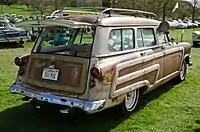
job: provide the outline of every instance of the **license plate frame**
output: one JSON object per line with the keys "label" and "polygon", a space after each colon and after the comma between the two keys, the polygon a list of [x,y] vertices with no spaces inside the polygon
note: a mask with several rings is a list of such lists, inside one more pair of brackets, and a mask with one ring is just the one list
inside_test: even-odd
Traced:
{"label": "license plate frame", "polygon": [[58,69],[54,69],[44,68],[42,74],[42,79],[56,81],[58,80],[59,70]]}

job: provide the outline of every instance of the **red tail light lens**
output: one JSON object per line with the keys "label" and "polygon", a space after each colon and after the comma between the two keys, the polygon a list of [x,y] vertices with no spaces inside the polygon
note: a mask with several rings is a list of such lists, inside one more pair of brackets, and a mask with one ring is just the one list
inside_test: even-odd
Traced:
{"label": "red tail light lens", "polygon": [[23,62],[21,58],[20,57],[16,57],[14,60],[15,65],[20,66],[24,65],[23,64]]}
{"label": "red tail light lens", "polygon": [[102,74],[102,72],[100,68],[100,67],[95,66],[91,68],[90,73],[93,78],[100,78]]}
{"label": "red tail light lens", "polygon": [[15,65],[20,66],[22,66],[28,62],[29,56],[30,55],[23,55],[25,56],[16,57],[14,60]]}

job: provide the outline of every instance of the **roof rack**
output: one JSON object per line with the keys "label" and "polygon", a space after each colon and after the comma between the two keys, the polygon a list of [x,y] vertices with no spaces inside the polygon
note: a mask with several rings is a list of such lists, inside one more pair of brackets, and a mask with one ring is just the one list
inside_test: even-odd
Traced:
{"label": "roof rack", "polygon": [[59,16],[64,16],[64,13],[75,13],[79,14],[77,13],[84,14],[94,14],[99,15],[99,12],[85,11],[74,10],[66,9],[62,9],[60,10],[56,10],[51,14],[50,18],[53,18],[54,15],[58,13],[59,14],[61,15]]}
{"label": "roof rack", "polygon": [[123,13],[121,12],[126,13],[124,12],[131,14],[135,15],[133,16],[137,16],[142,15],[140,14],[147,16],[145,17],[149,17],[149,15],[153,16],[153,17],[157,18],[156,14],[155,14],[151,12],[142,11],[138,10],[127,9],[115,8],[108,8],[104,10],[103,10],[100,15],[100,17],[103,17],[103,13],[104,15],[107,11],[109,15],[110,18],[112,16],[111,12],[114,11],[119,12]]}
{"label": "roof rack", "polygon": [[138,10],[127,9],[115,8],[97,7],[79,7],[79,9],[97,10],[101,10],[99,12],[89,11],[83,11],[77,10],[73,10],[72,7],[67,7],[63,8],[64,9],[54,11],[51,15],[51,18],[53,18],[53,16],[57,13],[61,15],[59,16],[64,16],[64,14],[65,12],[70,13],[75,13],[79,14],[77,13],[84,14],[94,14],[98,15],[98,19],[105,17],[104,13],[105,14],[108,14],[108,17],[112,17],[112,13],[113,12],[119,12],[117,13],[113,13],[114,14],[119,14],[123,15],[124,13],[124,15],[135,16],[135,17],[143,15],[143,16],[147,17],[152,16],[157,19],[157,18],[156,14],[155,14],[151,12],[142,11]]}

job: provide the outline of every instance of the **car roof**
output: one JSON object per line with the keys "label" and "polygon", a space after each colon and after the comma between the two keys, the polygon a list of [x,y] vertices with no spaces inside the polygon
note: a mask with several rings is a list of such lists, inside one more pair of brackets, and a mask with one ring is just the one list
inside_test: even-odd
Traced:
{"label": "car roof", "polygon": [[67,16],[63,16],[56,19],[70,20],[73,21],[84,22],[99,26],[131,26],[158,26],[160,23],[160,21],[152,19],[140,17],[131,16],[123,15],[113,15],[112,17],[108,17],[98,18],[98,15],[71,15]]}

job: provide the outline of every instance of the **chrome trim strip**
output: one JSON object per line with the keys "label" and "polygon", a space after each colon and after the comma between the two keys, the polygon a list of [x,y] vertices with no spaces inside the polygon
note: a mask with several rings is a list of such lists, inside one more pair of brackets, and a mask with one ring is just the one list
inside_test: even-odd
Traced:
{"label": "chrome trim strip", "polygon": [[[94,102],[78,99],[72,98],[60,96],[49,93],[42,92],[36,91],[34,91],[25,87],[18,85],[12,85],[10,88],[10,92],[13,93],[15,93],[30,97],[31,98],[36,98],[37,100],[44,101],[50,103],[62,105],[67,106],[71,108],[79,108],[83,110],[89,114],[91,113],[95,113],[102,110],[106,101],[104,98],[104,100],[92,101]],[[64,102],[60,100],[62,100],[67,100]]]}

